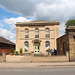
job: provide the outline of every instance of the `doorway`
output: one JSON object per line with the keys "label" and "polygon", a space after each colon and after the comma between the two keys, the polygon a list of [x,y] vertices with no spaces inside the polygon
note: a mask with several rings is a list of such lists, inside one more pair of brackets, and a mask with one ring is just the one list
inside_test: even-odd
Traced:
{"label": "doorway", "polygon": [[39,54],[40,50],[39,47],[40,47],[39,43],[34,43],[34,52],[35,54]]}

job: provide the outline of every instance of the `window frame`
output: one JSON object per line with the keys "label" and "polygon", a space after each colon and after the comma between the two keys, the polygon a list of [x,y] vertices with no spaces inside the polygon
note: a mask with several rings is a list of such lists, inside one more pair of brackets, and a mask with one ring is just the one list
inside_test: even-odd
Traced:
{"label": "window frame", "polygon": [[[26,46],[28,49],[29,47],[29,42],[27,41],[24,42],[24,48]],[[28,50],[26,50],[26,48],[23,50],[26,52],[28,52]]]}
{"label": "window frame", "polygon": [[50,47],[50,42],[48,41],[45,42],[45,47],[49,47],[48,46]]}
{"label": "window frame", "polygon": [[45,30],[45,38],[50,38],[50,30],[51,29],[47,28]]}
{"label": "window frame", "polygon": [[35,38],[39,38],[39,29],[37,27],[35,30]]}
{"label": "window frame", "polygon": [[29,38],[29,29],[26,28],[25,31],[25,38]]}

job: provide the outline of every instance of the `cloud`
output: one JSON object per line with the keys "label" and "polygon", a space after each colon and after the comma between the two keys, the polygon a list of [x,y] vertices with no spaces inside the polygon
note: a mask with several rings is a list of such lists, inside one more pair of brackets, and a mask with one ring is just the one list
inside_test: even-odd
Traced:
{"label": "cloud", "polygon": [[[64,27],[63,23],[64,25],[66,21],[72,18],[75,19],[75,0],[0,0],[0,6],[4,8],[9,11],[20,14],[24,17],[29,17],[42,20],[58,20],[60,23],[61,32],[63,32],[64,28]],[[14,24],[15,23],[11,22],[13,25],[11,25],[12,30],[14,30],[15,27],[13,26]],[[10,20],[15,20],[13,18]],[[23,18],[22,20],[24,20]]]}
{"label": "cloud", "polygon": [[4,25],[0,20],[0,26],[3,27]]}
{"label": "cloud", "polygon": [[48,20],[53,19],[61,19],[59,18],[63,17],[61,18],[70,16],[74,15],[75,9],[74,10],[75,5],[75,3],[74,5],[75,0],[59,0],[61,1],[55,0],[56,1],[50,0],[0,0],[0,5],[6,9],[13,12],[22,14],[24,17],[32,16],[37,18],[38,19],[47,19],[48,17]]}
{"label": "cloud", "polygon": [[63,36],[61,35],[65,34],[65,29],[66,27],[64,21],[63,24],[62,22],[60,26],[59,24],[59,34],[60,32],[59,36]]}
{"label": "cloud", "polygon": [[[16,25],[15,27],[16,22],[28,22],[33,20],[30,18],[18,17],[16,18],[8,18],[10,19],[4,18],[6,19],[2,20],[1,19],[0,26],[4,27],[2,26],[8,25],[10,26],[7,26],[11,28],[9,32],[8,29],[4,29],[0,28],[0,36],[2,36],[6,38],[7,39],[8,39],[13,42],[16,43],[16,34],[11,32],[12,31],[16,32]],[[8,23],[6,24],[2,24],[5,23]],[[2,22],[3,22],[3,23],[2,23]]]}
{"label": "cloud", "polygon": [[32,21],[31,17],[30,19],[27,19],[23,17],[18,17],[16,18],[11,18],[7,19],[7,18],[1,21],[3,21],[3,22],[8,24],[10,26],[11,30],[15,32],[16,30],[16,25],[15,27],[16,22],[27,22]]}
{"label": "cloud", "polygon": [[8,29],[4,29],[0,28],[0,36],[6,37],[5,38],[10,40],[11,41],[15,43],[16,41],[15,42],[16,34],[11,32],[11,31],[6,30]]}

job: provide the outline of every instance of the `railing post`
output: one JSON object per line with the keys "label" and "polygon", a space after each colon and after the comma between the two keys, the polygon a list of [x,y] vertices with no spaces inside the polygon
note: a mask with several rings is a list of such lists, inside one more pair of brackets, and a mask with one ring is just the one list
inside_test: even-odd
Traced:
{"label": "railing post", "polygon": [[4,51],[2,51],[2,62],[6,62],[6,52]]}
{"label": "railing post", "polygon": [[34,56],[34,52],[31,52],[31,56]]}
{"label": "railing post", "polygon": [[48,56],[51,57],[51,52],[52,51],[48,50]]}
{"label": "railing post", "polygon": [[68,62],[69,60],[69,53],[70,52],[66,51],[66,55]]}

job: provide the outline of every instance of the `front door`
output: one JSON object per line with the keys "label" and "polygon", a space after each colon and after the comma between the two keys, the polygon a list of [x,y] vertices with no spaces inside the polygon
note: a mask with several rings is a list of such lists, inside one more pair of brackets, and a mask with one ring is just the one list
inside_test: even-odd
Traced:
{"label": "front door", "polygon": [[35,54],[39,54],[39,43],[35,43],[34,46],[34,52]]}

